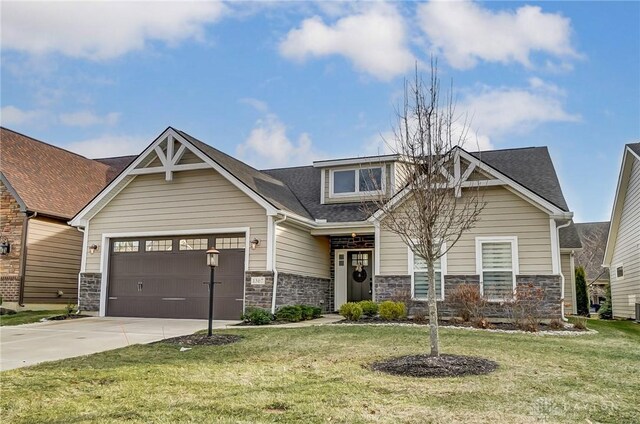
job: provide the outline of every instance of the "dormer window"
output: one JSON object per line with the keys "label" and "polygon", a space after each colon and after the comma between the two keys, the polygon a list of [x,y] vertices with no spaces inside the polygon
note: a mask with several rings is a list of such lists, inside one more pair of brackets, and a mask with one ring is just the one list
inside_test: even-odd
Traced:
{"label": "dormer window", "polygon": [[383,182],[384,180],[382,167],[371,167],[365,168],[339,170],[331,170],[330,179],[331,196],[350,196],[361,194],[375,194],[384,192]]}

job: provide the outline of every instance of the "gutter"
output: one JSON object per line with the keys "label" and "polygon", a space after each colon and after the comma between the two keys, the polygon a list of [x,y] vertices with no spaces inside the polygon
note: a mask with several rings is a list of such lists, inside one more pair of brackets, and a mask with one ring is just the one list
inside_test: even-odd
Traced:
{"label": "gutter", "polygon": [[25,216],[23,219],[23,225],[21,239],[21,249],[20,267],[19,271],[20,279],[19,295],[18,304],[20,307],[24,307],[24,297],[25,275],[26,268],[27,250],[27,242],[28,224],[30,219],[35,218],[38,214],[38,212],[33,212],[33,215],[29,216],[29,212],[25,210]]}
{"label": "gutter", "polygon": [[[561,306],[561,318],[563,322],[568,322],[568,320],[565,316],[565,307],[564,303],[565,293],[565,278],[561,270],[559,274],[561,279],[561,297],[562,301]],[[558,264],[561,264],[560,245],[560,237],[559,233],[560,229],[564,228],[569,226],[572,222],[571,219],[564,224],[556,227],[556,238],[558,241]],[[575,303],[575,298],[574,301]]]}
{"label": "gutter", "polygon": [[287,215],[284,215],[282,218],[273,222],[273,237],[272,244],[273,248],[272,253],[273,286],[271,313],[275,314],[276,304],[278,273],[276,265],[277,252],[276,254],[277,240],[277,225],[287,220]]}

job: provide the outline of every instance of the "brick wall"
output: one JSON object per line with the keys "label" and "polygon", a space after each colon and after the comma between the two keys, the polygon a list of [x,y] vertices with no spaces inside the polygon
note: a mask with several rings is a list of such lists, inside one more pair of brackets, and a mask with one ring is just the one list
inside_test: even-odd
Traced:
{"label": "brick wall", "polygon": [[[271,310],[273,291],[273,272],[252,271],[245,273],[245,309],[248,308],[253,307]],[[251,277],[264,277],[264,284],[251,284]]]}
{"label": "brick wall", "polygon": [[78,304],[81,311],[99,311],[100,305],[101,279],[102,278],[101,273],[80,273],[80,280]]}
{"label": "brick wall", "polygon": [[286,305],[302,304],[321,307],[324,312],[330,311],[331,290],[330,289],[332,285],[329,279],[295,275],[286,273],[278,273],[278,282],[276,294],[276,308]]}
{"label": "brick wall", "polygon": [[4,184],[0,181],[0,241],[8,241],[11,249],[9,254],[0,256],[0,295],[2,295],[4,301],[15,302],[19,301],[20,279],[20,267],[22,248],[22,234],[24,215],[20,210],[20,207],[16,200],[9,192]]}

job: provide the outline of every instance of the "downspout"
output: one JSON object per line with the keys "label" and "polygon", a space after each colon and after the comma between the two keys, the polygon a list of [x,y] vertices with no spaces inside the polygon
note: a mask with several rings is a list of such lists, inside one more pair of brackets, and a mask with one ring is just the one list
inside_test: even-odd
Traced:
{"label": "downspout", "polygon": [[[561,306],[561,319],[566,322],[569,320],[565,316],[565,307],[564,303],[565,293],[565,277],[560,268],[561,288],[561,297],[562,301]],[[557,261],[558,259],[558,264],[561,264],[560,241],[560,236],[559,231],[563,228],[568,227],[572,222],[570,219],[568,222],[562,225],[556,227],[556,234],[557,232],[556,238],[558,242],[558,256]],[[574,301],[575,303],[575,298]]]}
{"label": "downspout", "polygon": [[[85,241],[86,233],[86,228],[76,227],[77,230],[83,234],[83,242],[82,253],[83,257],[81,259],[81,265],[85,260],[86,262],[86,239]],[[77,310],[76,314],[80,314],[80,303],[79,305],[80,297],[80,291],[81,275],[84,271],[82,265],[80,271],[78,275],[77,292]]]}
{"label": "downspout", "polygon": [[28,211],[25,211],[25,216],[23,220],[23,225],[21,239],[21,256],[19,273],[20,277],[20,283],[18,304],[20,307],[24,307],[24,297],[25,275],[26,268],[27,250],[27,240],[28,226],[29,220],[37,216],[39,212],[33,212],[33,215],[29,216]]}
{"label": "downspout", "polygon": [[276,305],[277,287],[278,277],[278,273],[276,265],[276,259],[277,255],[276,251],[277,243],[277,225],[282,222],[286,221],[287,217],[285,214],[281,219],[274,221],[273,224],[272,257],[273,284],[273,292],[272,297],[271,314],[275,313]]}

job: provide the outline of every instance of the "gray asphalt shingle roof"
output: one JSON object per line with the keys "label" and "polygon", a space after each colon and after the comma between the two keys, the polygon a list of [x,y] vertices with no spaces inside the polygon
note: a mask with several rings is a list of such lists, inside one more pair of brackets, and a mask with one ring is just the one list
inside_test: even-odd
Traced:
{"label": "gray asphalt shingle roof", "polygon": [[583,251],[576,255],[576,266],[583,266],[586,272],[588,281],[592,281],[598,278],[602,280],[609,280],[609,275],[604,270],[602,266],[610,225],[610,221],[602,222],[579,223],[575,224],[577,231],[582,242]]}
{"label": "gray asphalt shingle roof", "polygon": [[631,144],[627,144],[627,148],[628,147],[632,150],[638,155],[640,156],[640,143],[633,143]]}
{"label": "gray asphalt shingle roof", "polygon": [[574,223],[571,223],[568,227],[560,228],[559,233],[559,238],[560,248],[574,249],[578,249],[582,248],[581,239]]}

